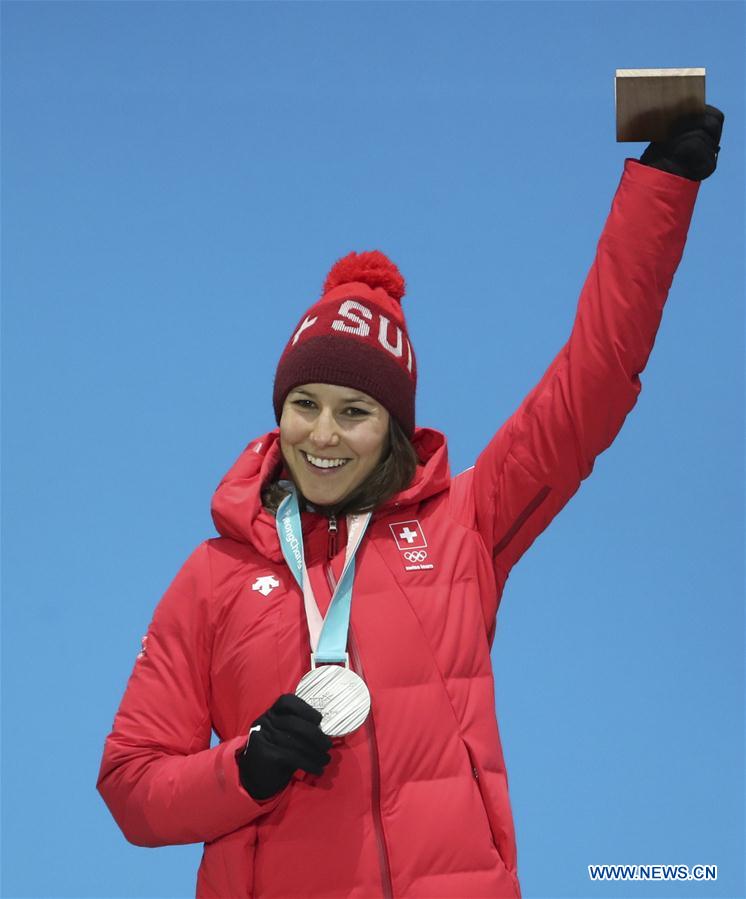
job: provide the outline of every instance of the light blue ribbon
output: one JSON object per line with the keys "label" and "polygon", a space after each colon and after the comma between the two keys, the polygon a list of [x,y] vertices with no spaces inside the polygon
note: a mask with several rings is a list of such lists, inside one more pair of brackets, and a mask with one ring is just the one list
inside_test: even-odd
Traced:
{"label": "light blue ribbon", "polygon": [[[325,617],[315,654],[315,660],[319,662],[332,663],[345,662],[347,657],[346,652],[355,568],[355,557],[368,523],[366,520],[356,546],[350,555],[334,593]],[[290,493],[281,502],[277,512],[276,525],[281,547],[286,561],[299,586],[303,591],[303,574],[305,566],[301,519],[297,494],[294,485],[283,482],[283,486],[289,487]]]}

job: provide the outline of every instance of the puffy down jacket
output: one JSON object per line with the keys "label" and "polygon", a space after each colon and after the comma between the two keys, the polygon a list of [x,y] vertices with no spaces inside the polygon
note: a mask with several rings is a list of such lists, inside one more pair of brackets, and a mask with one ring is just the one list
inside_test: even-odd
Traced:
{"label": "puffy down jacket", "polygon": [[[255,802],[240,786],[235,755],[244,747],[249,726],[283,692],[292,692],[309,667],[309,641],[302,596],[283,559],[272,516],[261,505],[260,490],[282,467],[277,429],[250,443],[216,490],[211,511],[220,536],[203,542],[185,563],[157,607],[105,746],[97,787],[127,839],[142,846],[205,842],[197,883],[197,897],[284,899],[291,897],[519,897],[515,843],[505,768],[498,731],[490,656],[498,606],[510,569],[591,473],[595,458],[611,443],[634,404],[673,276],[679,264],[699,184],[628,160],[577,308],[572,334],[537,385],[466,472],[450,477],[445,437],[433,430],[418,429],[413,440],[421,463],[410,487],[376,510],[358,556],[348,645],[352,667],[365,678],[373,700],[367,724],[332,748],[332,760],[320,777],[297,772],[286,789],[265,802]],[[344,560],[344,523],[335,549],[324,517],[305,511],[302,517],[307,561],[317,600],[324,614]],[[213,728],[221,743],[210,749]]]}

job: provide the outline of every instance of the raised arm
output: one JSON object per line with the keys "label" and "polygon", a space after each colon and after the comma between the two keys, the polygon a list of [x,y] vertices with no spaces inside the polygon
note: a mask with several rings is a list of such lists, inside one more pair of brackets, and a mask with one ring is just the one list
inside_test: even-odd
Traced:
{"label": "raised arm", "polygon": [[[682,140],[650,145],[647,164],[628,158],[589,273],[581,291],[571,335],[536,386],[488,444],[473,467],[454,480],[454,492],[460,497],[457,503],[491,551],[500,588],[517,561],[592,472],[595,458],[611,444],[641,392],[640,376],[650,355],[673,277],[681,258],[700,183],[671,171],[674,164],[682,171],[681,154],[696,160],[698,177],[706,177],[715,168],[717,138],[703,142],[711,161],[710,169],[692,149],[692,136],[682,120],[678,133]],[[493,606],[484,609],[486,624],[491,637],[499,599],[496,595]],[[722,126],[722,112],[718,114],[717,139]]]}
{"label": "raised arm", "polygon": [[241,786],[234,753],[247,742],[244,734],[210,749],[211,719],[208,703],[211,619],[209,563],[209,547],[206,541],[191,555],[159,602],[150,625],[144,649],[136,661],[111,732],[106,738],[97,787],[126,838],[135,845],[154,846],[210,841],[247,824],[276,805],[282,794],[265,802],[255,802]]}

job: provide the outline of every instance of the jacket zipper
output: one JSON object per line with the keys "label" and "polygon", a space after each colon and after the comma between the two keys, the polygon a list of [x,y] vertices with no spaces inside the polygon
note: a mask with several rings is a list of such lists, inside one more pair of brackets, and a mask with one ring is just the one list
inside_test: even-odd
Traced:
{"label": "jacket zipper", "polygon": [[335,514],[330,514],[328,521],[328,558],[330,562],[333,559],[337,551],[337,536],[338,530],[336,518]]}
{"label": "jacket zipper", "polygon": [[548,486],[544,486],[539,491],[524,509],[513,523],[509,530],[495,546],[492,553],[492,558],[495,559],[507,546],[526,521],[541,504],[552,489]]}
{"label": "jacket zipper", "polygon": [[462,738],[462,742],[466,750],[472,769],[472,773],[480,798],[480,800],[484,809],[488,828],[492,842],[497,852],[504,864],[502,853],[498,845],[496,837],[492,830],[492,826],[490,821],[486,798],[481,785],[478,767],[477,767],[471,750],[466,742]]}
{"label": "jacket zipper", "polygon": [[[372,803],[374,827],[376,836],[383,893],[384,899],[393,899],[393,889],[390,866],[383,829],[380,801],[380,770],[372,709],[364,724],[370,750],[372,777]],[[352,658],[353,669],[364,679],[362,665],[358,651],[355,636],[350,624],[349,641],[349,646]],[[331,565],[327,563],[325,570],[327,580],[333,594],[337,585]],[[330,520],[330,542],[332,529]],[[334,538],[336,543],[336,521]]]}

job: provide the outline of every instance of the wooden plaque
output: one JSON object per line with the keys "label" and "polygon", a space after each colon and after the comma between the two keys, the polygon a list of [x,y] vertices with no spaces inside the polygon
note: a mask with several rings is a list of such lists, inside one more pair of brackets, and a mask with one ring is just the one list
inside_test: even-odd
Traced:
{"label": "wooden plaque", "polygon": [[705,107],[705,68],[665,69],[616,69],[615,81],[616,135],[617,142],[647,142],[667,139],[671,123],[681,116],[690,113],[703,112]]}

